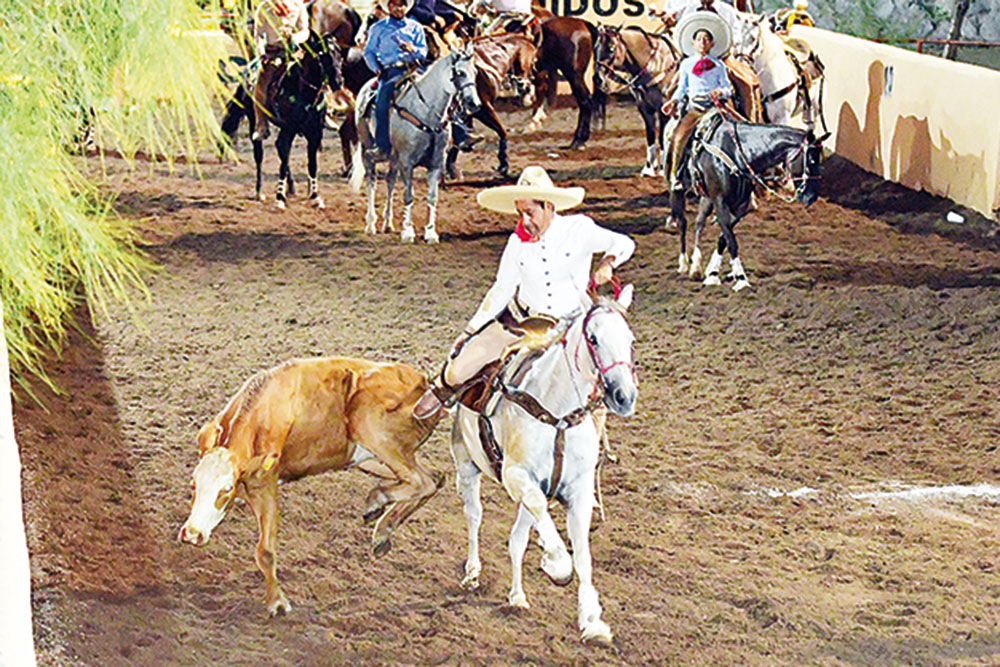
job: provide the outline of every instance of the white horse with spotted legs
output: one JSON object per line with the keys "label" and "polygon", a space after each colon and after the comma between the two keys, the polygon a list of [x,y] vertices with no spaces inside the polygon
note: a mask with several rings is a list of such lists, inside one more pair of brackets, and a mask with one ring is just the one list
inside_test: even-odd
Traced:
{"label": "white horse with spotted legs", "polygon": [[[575,569],[578,579],[578,624],[583,640],[609,644],[613,634],[602,616],[602,610],[592,576],[589,534],[595,499],[595,472],[600,452],[599,435],[590,411],[601,402],[616,414],[627,417],[634,413],[638,390],[633,365],[633,337],[624,315],[632,297],[632,287],[626,286],[616,300],[600,298],[588,309],[559,323],[555,341],[533,363],[516,386],[504,386],[502,396],[488,418],[460,405],[453,426],[451,452],[457,467],[457,489],[463,500],[468,529],[468,552],[462,586],[468,589],[478,588],[481,569],[478,536],[482,518],[480,478],[484,471],[500,481],[519,509],[508,542],[513,577],[508,597],[511,606],[524,609],[529,607],[522,581],[522,565],[532,526],[537,530],[542,549],[541,568],[556,584],[568,585]],[[572,557],[560,536],[547,508],[550,496],[565,505]],[[480,432],[493,432],[484,444]]]}

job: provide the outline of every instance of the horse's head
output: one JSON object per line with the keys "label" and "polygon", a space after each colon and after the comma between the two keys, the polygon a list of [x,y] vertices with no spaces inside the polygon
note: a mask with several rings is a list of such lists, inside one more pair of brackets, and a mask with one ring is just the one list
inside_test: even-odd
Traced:
{"label": "horse's head", "polygon": [[603,297],[598,298],[585,316],[583,326],[583,335],[592,360],[604,389],[604,402],[610,411],[618,415],[627,417],[634,413],[638,392],[637,381],[634,370],[634,337],[624,316],[632,298],[633,290],[631,285],[627,285],[614,300]]}
{"label": "horse's head", "polygon": [[599,25],[597,29],[599,37],[594,45],[594,62],[601,66],[611,68],[622,67],[625,58],[624,46],[621,41],[621,26]]}
{"label": "horse's head", "polygon": [[318,37],[310,42],[316,45],[316,53],[323,75],[323,79],[329,83],[331,91],[341,90],[344,86],[344,81],[342,71],[344,50],[334,35],[328,35],[324,37]]}
{"label": "horse's head", "polygon": [[225,447],[215,445],[219,429],[217,420],[212,420],[203,427],[198,437],[202,453],[201,458],[192,475],[192,502],[190,515],[178,533],[178,540],[197,546],[202,546],[207,543],[213,530],[226,515],[235,500],[238,472],[233,452]]}
{"label": "horse's head", "polygon": [[452,52],[451,79],[460,102],[467,114],[472,114],[478,111],[481,104],[476,85],[476,76],[474,52],[471,42],[463,50]]}
{"label": "horse's head", "polygon": [[818,197],[820,170],[822,158],[822,143],[829,135],[829,133],[816,138],[811,130],[806,133],[801,150],[801,160],[793,160],[792,167],[792,180],[796,185],[795,198],[807,206],[811,205]]}

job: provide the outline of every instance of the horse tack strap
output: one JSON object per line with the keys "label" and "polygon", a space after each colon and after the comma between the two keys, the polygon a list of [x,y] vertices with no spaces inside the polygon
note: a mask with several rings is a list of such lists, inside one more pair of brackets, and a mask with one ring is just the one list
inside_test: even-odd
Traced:
{"label": "horse tack strap", "polygon": [[393,107],[402,118],[412,124],[423,132],[434,134],[439,133],[444,130],[446,122],[442,123],[436,130],[428,126],[415,115],[411,112],[393,103]]}
{"label": "horse tack strap", "polygon": [[523,391],[504,387],[504,396],[526,411],[531,416],[545,424],[555,427],[557,431],[554,444],[554,452],[553,471],[546,497],[552,498],[561,479],[564,454],[565,431],[569,428],[579,425],[589,414],[592,406],[588,405],[580,407],[561,418],[556,417],[539,403],[534,397]]}

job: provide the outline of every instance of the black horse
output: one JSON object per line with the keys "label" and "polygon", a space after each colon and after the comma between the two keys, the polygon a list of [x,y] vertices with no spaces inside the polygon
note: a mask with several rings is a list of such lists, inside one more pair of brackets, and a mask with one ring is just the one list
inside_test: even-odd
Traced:
{"label": "black horse", "polygon": [[[284,71],[275,80],[267,94],[266,110],[270,115],[270,121],[279,129],[275,143],[280,160],[276,201],[279,208],[285,208],[287,187],[289,194],[293,188],[289,163],[289,156],[293,140],[298,134],[306,138],[310,203],[319,208],[325,207],[318,193],[317,168],[317,154],[320,149],[326,114],[326,101],[323,93],[324,85],[328,83],[332,91],[340,90],[343,85],[340,50],[332,40],[319,37],[313,34],[303,46],[302,57],[287,64]],[[253,147],[256,169],[256,194],[261,197],[261,169],[263,153],[261,140],[253,140]]]}
{"label": "black horse", "polygon": [[[678,272],[696,276],[701,262],[698,240],[706,219],[714,209],[721,232],[716,248],[705,270],[704,285],[717,285],[724,252],[729,251],[735,292],[749,286],[738,252],[738,245],[733,229],[750,208],[753,191],[759,187],[780,196],[777,190],[795,191],[786,200],[797,200],[808,206],[816,200],[822,152],[821,143],[825,137],[817,138],[812,131],[777,125],[760,125],[724,119],[721,113],[713,113],[703,120],[689,145],[688,156],[678,173],[684,190],[673,190],[670,197],[671,217],[677,222],[681,248]],[[697,215],[694,249],[689,262],[686,252],[685,192],[694,190],[700,197]]]}
{"label": "black horse", "polygon": [[[342,90],[343,84],[340,49],[333,36],[321,37],[313,33],[302,48],[301,56],[286,63],[282,72],[276,77],[267,95],[266,110],[278,131],[275,143],[280,161],[276,201],[279,208],[285,208],[287,196],[295,193],[288,161],[293,140],[298,134],[306,138],[310,195],[309,199],[314,206],[323,209],[323,201],[318,192],[317,169],[317,153],[320,149],[326,114],[326,102],[322,91],[327,83],[332,91]],[[251,137],[255,128],[252,89],[248,82],[243,81],[237,88],[232,99],[228,102],[221,124],[222,131],[233,141],[242,118],[247,118]],[[256,170],[256,197],[261,200],[263,145],[262,140],[252,141]]]}

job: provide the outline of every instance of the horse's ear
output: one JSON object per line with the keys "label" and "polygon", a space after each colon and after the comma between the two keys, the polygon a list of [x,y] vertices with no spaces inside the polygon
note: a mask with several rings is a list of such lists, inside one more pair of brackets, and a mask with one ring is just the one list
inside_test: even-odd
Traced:
{"label": "horse's ear", "polygon": [[826,141],[831,135],[832,133],[828,131],[821,136],[816,138],[816,142],[818,143],[822,143]]}
{"label": "horse's ear", "polygon": [[634,291],[633,284],[630,283],[623,287],[617,298],[617,302],[625,311],[629,308],[632,302]]}

